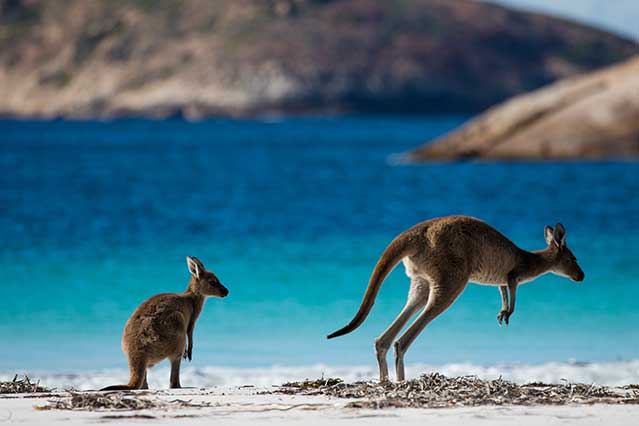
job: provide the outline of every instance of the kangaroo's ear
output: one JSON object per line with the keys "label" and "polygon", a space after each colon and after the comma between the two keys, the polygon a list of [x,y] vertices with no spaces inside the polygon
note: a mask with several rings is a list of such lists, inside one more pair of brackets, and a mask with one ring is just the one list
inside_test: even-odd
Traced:
{"label": "kangaroo's ear", "polygon": [[547,225],[546,225],[544,229],[544,236],[547,243],[549,246],[553,241],[553,232],[554,234],[553,228]]}
{"label": "kangaroo's ear", "polygon": [[566,231],[562,224],[558,222],[555,226],[553,234],[553,238],[554,242],[559,246],[557,247],[564,247],[566,243]]}
{"label": "kangaroo's ear", "polygon": [[199,279],[200,275],[200,269],[199,262],[197,261],[193,258],[187,255],[186,259],[189,272],[194,276],[194,277]]}

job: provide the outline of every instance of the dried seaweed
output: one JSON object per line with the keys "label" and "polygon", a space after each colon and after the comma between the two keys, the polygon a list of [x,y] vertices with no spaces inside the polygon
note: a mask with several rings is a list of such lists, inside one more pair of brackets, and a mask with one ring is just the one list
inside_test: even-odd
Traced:
{"label": "dried seaweed", "polygon": [[210,407],[211,403],[193,403],[190,401],[181,400],[177,399],[169,401],[158,399],[149,399],[145,397],[140,393],[114,392],[68,392],[69,396],[64,396],[55,400],[49,401],[48,405],[34,407],[39,410],[48,410],[52,409],[69,410],[102,411],[129,411],[151,409],[157,409],[205,407]]}
{"label": "dried seaweed", "polygon": [[0,381],[0,394],[26,393],[49,392],[50,390],[44,387],[39,385],[39,381],[34,382],[26,375],[20,380],[17,373],[12,381]]}
{"label": "dried seaweed", "polygon": [[320,378],[322,379],[312,380],[307,379],[301,382],[289,382],[282,385],[282,387],[289,388],[296,388],[300,390],[319,389],[338,384],[343,383],[343,380],[339,378],[326,378],[328,379]]}
{"label": "dried seaweed", "polygon": [[585,384],[557,384],[553,385],[538,383],[519,385],[502,379],[490,380],[482,380],[474,376],[467,376],[450,378],[438,373],[432,373],[413,380],[397,383],[358,382],[352,383],[344,383],[336,380],[329,385],[323,385],[315,388],[304,386],[305,382],[286,384],[274,392],[314,395],[324,395],[341,398],[359,399],[348,403],[345,407],[358,408],[388,408],[395,407],[440,408],[466,406],[495,405],[553,405],[602,403],[607,404],[639,404],[639,392]]}

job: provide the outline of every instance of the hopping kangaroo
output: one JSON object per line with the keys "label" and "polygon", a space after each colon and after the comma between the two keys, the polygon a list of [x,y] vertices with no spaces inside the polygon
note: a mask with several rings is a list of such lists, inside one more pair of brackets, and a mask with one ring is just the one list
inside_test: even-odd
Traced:
{"label": "hopping kangaroo", "polygon": [[469,281],[481,284],[499,286],[502,306],[497,318],[500,324],[504,321],[508,324],[510,316],[514,313],[517,286],[547,272],[563,275],[575,281],[583,281],[584,274],[566,243],[566,230],[558,222],[554,229],[547,225],[544,230],[547,247],[543,250],[531,252],[521,249],[488,224],[475,218],[463,216],[450,216],[430,220],[419,224],[402,233],[390,243],[375,266],[360,307],[352,321],[343,328],[329,335],[329,339],[349,333],[361,325],[369,313],[384,279],[402,259],[411,283],[407,302],[400,314],[382,335],[375,340],[375,346],[381,381],[389,380],[386,356],[392,342],[412,316],[424,308],[415,321],[394,343],[397,381],[404,380],[404,354],[420,332],[435,318],[447,309],[465,288]]}
{"label": "hopping kangaroo", "polygon": [[171,363],[170,388],[180,388],[179,371],[182,357],[191,361],[192,355],[194,327],[207,296],[226,297],[229,292],[212,272],[206,270],[203,264],[196,257],[186,257],[187,263],[191,278],[184,294],[166,293],[156,295],[143,302],[133,313],[126,323],[122,338],[122,350],[127,355],[130,372],[129,384],[109,386],[101,390],[113,390],[148,389],[146,370],[168,357]]}

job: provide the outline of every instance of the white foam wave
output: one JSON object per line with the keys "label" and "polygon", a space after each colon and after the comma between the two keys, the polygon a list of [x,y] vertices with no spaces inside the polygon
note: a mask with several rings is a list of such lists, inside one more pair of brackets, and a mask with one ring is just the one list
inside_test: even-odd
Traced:
{"label": "white foam wave", "polygon": [[[426,372],[439,372],[448,376],[474,375],[486,379],[494,379],[499,377],[519,383],[538,382],[552,383],[575,382],[601,385],[618,386],[633,383],[639,383],[639,360],[613,362],[585,363],[571,362],[565,363],[555,362],[535,365],[525,364],[504,364],[485,366],[468,363],[438,365],[415,364],[407,366],[407,375],[410,379]],[[181,373],[182,386],[200,387],[252,385],[266,387],[292,381],[325,377],[340,377],[347,381],[376,379],[377,369],[372,366],[333,366],[318,364],[317,365],[293,367],[277,366],[262,368],[199,367],[185,366]],[[39,380],[43,385],[60,389],[70,388],[87,390],[100,388],[109,385],[128,382],[128,371],[123,369],[113,369],[72,373],[36,371],[20,372]],[[149,384],[151,388],[168,388],[169,366],[163,366],[149,370]],[[0,373],[0,380],[9,380],[13,378],[14,373]]]}

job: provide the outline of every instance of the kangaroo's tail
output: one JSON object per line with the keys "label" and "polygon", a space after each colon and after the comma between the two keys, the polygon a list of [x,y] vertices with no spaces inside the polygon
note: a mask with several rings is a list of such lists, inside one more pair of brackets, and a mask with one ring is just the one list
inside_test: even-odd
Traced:
{"label": "kangaroo's tail", "polygon": [[327,336],[328,339],[344,335],[353,331],[363,323],[373,306],[377,295],[385,278],[403,258],[411,254],[413,247],[410,237],[405,234],[401,234],[391,242],[378,261],[370,278],[366,291],[359,309],[355,316],[349,324]]}
{"label": "kangaroo's tail", "polygon": [[110,386],[100,389],[100,391],[106,391],[125,390],[132,390],[137,389],[133,387],[128,385],[113,385],[111,386]]}

